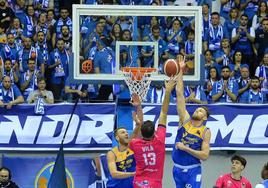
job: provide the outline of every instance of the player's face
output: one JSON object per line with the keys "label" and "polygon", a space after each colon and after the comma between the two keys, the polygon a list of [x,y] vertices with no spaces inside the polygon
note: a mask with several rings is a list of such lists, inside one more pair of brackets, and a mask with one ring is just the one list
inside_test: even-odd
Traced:
{"label": "player's face", "polygon": [[240,173],[244,168],[244,167],[241,162],[237,160],[233,160],[232,162],[231,171],[233,173]]}
{"label": "player's face", "polygon": [[192,119],[195,120],[199,121],[207,119],[206,118],[206,114],[207,116],[205,109],[201,108],[197,108],[192,116]]}
{"label": "player's face", "polygon": [[129,142],[129,137],[128,133],[126,129],[120,129],[117,131],[117,135],[116,138],[120,144],[125,145],[127,145]]}

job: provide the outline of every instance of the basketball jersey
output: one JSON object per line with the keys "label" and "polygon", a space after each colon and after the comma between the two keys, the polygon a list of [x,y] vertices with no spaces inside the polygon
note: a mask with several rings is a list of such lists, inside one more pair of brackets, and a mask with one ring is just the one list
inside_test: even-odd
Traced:
{"label": "basketball jersey", "polygon": [[246,178],[242,177],[241,178],[240,180],[236,180],[231,177],[231,174],[226,174],[224,175],[219,177],[216,182],[216,187],[219,188],[252,188],[251,184]]}
{"label": "basketball jersey", "polygon": [[134,151],[134,155],[136,162],[136,173],[133,181],[143,179],[157,181],[162,182],[163,175],[163,171],[165,156],[165,145],[166,127],[162,125],[158,125],[157,131],[156,131],[153,139],[151,140],[145,140],[140,138],[134,139],[130,142],[130,148]]}
{"label": "basketball jersey", "polygon": [[[135,168],[136,164],[134,159],[134,155],[133,151],[129,149],[129,148],[124,151],[119,151],[118,147],[117,146],[111,149],[115,156],[115,159],[117,171],[126,172],[135,172]],[[117,188],[122,188],[129,187],[131,188],[133,183],[133,177],[126,178],[122,179],[115,179],[110,175],[109,175],[107,183],[107,187],[110,188],[116,187]]]}
{"label": "basketball jersey", "polygon": [[[203,138],[208,128],[206,126],[202,125],[201,125],[197,127],[193,126],[189,118],[182,126],[179,126],[176,137],[175,142],[181,142],[192,149],[197,150],[201,150],[202,142],[203,142]],[[192,155],[186,152],[179,149],[176,149],[175,146],[177,144],[174,144],[172,155],[173,162],[179,165],[186,166],[198,164],[200,164],[200,160]]]}

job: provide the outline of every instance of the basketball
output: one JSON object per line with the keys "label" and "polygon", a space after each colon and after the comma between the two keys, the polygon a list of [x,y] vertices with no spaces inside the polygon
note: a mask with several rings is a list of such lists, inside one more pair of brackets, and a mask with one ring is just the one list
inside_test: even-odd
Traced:
{"label": "basketball", "polygon": [[168,59],[164,64],[164,65],[163,69],[165,74],[169,77],[170,77],[174,76],[178,74],[180,70],[180,67],[178,63],[173,59]]}

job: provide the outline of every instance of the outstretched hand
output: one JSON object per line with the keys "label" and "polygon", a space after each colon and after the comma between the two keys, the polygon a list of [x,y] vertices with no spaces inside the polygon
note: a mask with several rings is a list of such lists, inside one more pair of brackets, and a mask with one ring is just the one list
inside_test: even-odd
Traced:
{"label": "outstretched hand", "polygon": [[133,93],[131,97],[130,103],[135,107],[139,106],[140,104],[141,106],[141,101],[139,95],[135,93]]}
{"label": "outstretched hand", "polygon": [[171,91],[173,90],[175,85],[176,85],[177,81],[177,77],[180,75],[176,75],[175,77],[169,77],[171,78],[167,81],[166,79],[165,82],[165,86],[166,90]]}
{"label": "outstretched hand", "polygon": [[137,112],[133,111],[132,114],[133,121],[134,121],[136,125],[141,126],[143,121],[141,116],[140,118],[137,114]]}

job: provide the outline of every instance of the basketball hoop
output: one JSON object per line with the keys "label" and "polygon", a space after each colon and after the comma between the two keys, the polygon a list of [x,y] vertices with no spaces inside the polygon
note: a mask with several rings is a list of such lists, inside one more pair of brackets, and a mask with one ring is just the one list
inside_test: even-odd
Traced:
{"label": "basketball hoop", "polygon": [[131,97],[133,93],[135,93],[139,95],[141,101],[146,101],[146,97],[151,81],[151,74],[157,70],[155,68],[137,67],[123,67],[122,70],[124,74],[124,79],[130,91],[130,93]]}

